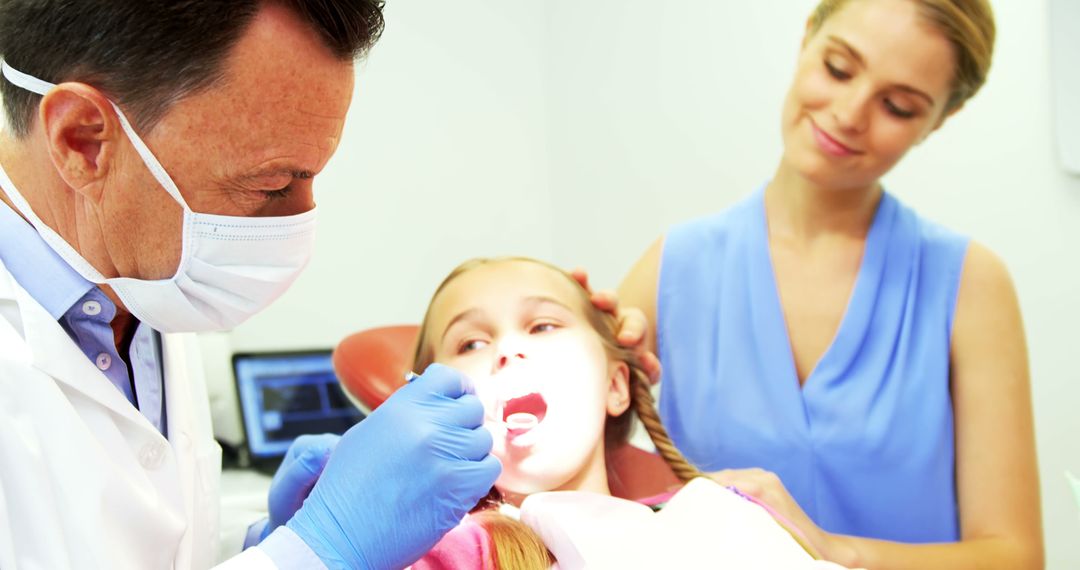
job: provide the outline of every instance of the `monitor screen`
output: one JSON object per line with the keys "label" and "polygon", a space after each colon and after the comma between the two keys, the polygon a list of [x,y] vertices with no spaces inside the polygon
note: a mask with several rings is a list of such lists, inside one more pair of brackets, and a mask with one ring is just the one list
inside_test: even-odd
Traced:
{"label": "monitor screen", "polygon": [[283,456],[294,439],[303,434],[342,433],[365,416],[354,406],[342,390],[332,366],[330,350],[317,351],[286,353],[255,353],[234,355],[233,362],[237,385],[238,398],[247,439],[247,445],[253,460],[276,459]]}

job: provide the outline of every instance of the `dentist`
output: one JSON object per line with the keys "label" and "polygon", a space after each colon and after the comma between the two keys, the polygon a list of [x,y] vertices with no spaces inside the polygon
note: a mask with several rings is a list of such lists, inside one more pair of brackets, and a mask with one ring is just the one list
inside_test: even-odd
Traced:
{"label": "dentist", "polygon": [[[381,0],[143,0],[139,2],[63,2],[59,0],[0,1],[0,53],[7,128],[0,137],[0,569],[108,568],[112,569],[205,568],[215,564],[220,451],[213,439],[203,378],[191,332],[229,329],[263,308],[284,292],[309,260],[317,218],[311,185],[337,147],[353,91],[353,61],[375,42],[382,28]],[[435,366],[342,437],[321,449],[298,451],[282,469],[326,468],[317,481],[290,473],[274,478],[270,523],[255,536],[263,542],[224,564],[231,568],[401,568],[422,555],[485,494],[501,471],[482,421],[482,407],[457,373]]]}

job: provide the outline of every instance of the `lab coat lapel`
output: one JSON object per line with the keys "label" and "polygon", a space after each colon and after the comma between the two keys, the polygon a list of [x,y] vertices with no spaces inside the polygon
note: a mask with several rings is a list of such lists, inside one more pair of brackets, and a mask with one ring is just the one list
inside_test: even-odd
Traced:
{"label": "lab coat lapel", "polygon": [[[137,470],[123,476],[145,476],[156,490],[154,495],[141,488],[143,502],[157,498],[158,508],[166,522],[146,530],[160,539],[163,531],[172,540],[179,536],[180,543],[162,543],[161,548],[174,549],[172,569],[203,569],[211,566],[217,553],[218,527],[218,484],[220,473],[220,449],[213,439],[208,400],[194,335],[162,335],[162,345],[169,449],[162,463],[174,462],[167,472],[141,464],[147,441],[162,441],[162,436],[124,397],[77,347],[60,326],[10,275],[0,260],[0,355],[36,368],[49,377],[64,391],[80,397],[63,402],[42,402],[38,410],[47,410],[49,405],[61,405],[66,412],[79,414],[87,410],[96,418],[98,406],[109,411],[111,432],[121,437],[102,438],[103,453],[125,455],[131,453],[133,461],[119,461],[113,467],[118,469],[130,464]],[[100,474],[92,471],[87,473],[89,481],[96,481]],[[0,505],[0,524],[5,516]],[[183,535],[176,534],[177,523]],[[142,565],[134,567],[166,567]]]}
{"label": "lab coat lapel", "polygon": [[[24,356],[26,352],[18,349],[25,345],[25,340],[20,336],[22,316],[15,294],[16,286],[13,279],[7,271],[1,259],[0,261],[0,357],[13,360],[17,359],[21,362],[28,362],[28,358]],[[10,322],[14,326],[6,326],[5,321]]]}
{"label": "lab coat lapel", "polygon": [[222,452],[213,437],[209,406],[197,344],[193,334],[164,334],[162,338],[163,365],[165,380],[166,418],[169,440],[175,453],[189,528],[182,541],[177,558],[177,568],[203,568],[212,566],[217,549],[219,521],[217,505]]}
{"label": "lab coat lapel", "polygon": [[109,381],[80,350],[58,323],[49,313],[20,286],[13,283],[14,296],[20,308],[24,334],[32,353],[33,366],[62,383],[96,401],[116,414],[147,430],[157,431],[138,411]]}

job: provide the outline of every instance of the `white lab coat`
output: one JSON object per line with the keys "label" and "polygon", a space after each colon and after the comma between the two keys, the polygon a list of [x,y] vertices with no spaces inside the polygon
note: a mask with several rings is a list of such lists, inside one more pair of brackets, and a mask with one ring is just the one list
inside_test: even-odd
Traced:
{"label": "white lab coat", "polygon": [[[204,569],[213,565],[218,552],[220,448],[213,439],[208,399],[194,335],[162,335],[168,441],[121,394],[78,348],[57,322],[15,280],[0,261],[0,566],[3,570],[72,569]],[[274,568],[267,556],[249,551],[231,566],[249,568]]]}

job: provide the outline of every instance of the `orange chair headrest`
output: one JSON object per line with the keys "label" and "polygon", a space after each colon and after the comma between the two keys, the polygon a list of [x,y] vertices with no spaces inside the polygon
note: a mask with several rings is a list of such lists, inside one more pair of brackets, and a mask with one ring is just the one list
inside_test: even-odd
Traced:
{"label": "orange chair headrest", "polygon": [[359,403],[360,407],[370,411],[376,408],[397,389],[405,383],[404,377],[411,367],[413,346],[419,331],[419,325],[398,325],[373,328],[355,333],[342,340],[335,349],[332,358],[336,373],[345,391]]}

